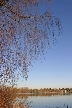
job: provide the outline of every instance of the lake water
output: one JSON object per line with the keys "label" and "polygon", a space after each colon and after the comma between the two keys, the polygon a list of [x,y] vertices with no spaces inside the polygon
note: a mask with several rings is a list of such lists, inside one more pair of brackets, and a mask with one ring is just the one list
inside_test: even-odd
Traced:
{"label": "lake water", "polygon": [[[57,95],[53,96],[54,95],[50,96],[28,96],[26,100],[26,103],[28,103],[30,107],[31,108],[31,107],[34,108],[59,108],[57,107],[62,108],[72,108],[72,95]],[[21,100],[23,101],[24,99],[22,96]]]}

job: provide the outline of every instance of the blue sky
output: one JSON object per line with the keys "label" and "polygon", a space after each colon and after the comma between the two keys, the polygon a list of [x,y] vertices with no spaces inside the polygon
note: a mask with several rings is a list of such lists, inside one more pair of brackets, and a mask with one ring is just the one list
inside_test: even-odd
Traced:
{"label": "blue sky", "polygon": [[[72,0],[53,0],[52,5],[51,3],[50,7],[52,11],[55,16],[60,18],[61,22],[62,22],[63,32],[58,38],[58,43],[55,45],[51,45],[51,46],[50,50],[49,47],[46,54],[45,52],[45,55],[40,57],[38,60],[33,62],[33,67],[30,67],[29,69],[28,78],[26,82],[25,79],[22,81],[21,82],[21,78],[18,82],[18,87],[22,87],[37,88],[44,88],[44,87],[48,88],[52,87],[50,88],[57,88],[61,87],[60,88],[64,87],[64,88],[68,87],[72,87]],[[40,8],[43,12],[43,3]],[[45,56],[45,60],[44,58]]]}

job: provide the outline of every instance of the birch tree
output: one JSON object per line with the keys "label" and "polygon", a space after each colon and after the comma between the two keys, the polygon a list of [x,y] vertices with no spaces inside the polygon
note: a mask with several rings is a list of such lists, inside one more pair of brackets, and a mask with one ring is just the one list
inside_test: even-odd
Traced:
{"label": "birch tree", "polygon": [[27,79],[28,75],[28,69],[32,62],[34,60],[38,59],[39,55],[40,55],[44,54],[46,47],[47,49],[50,45],[50,37],[54,43],[55,42],[57,38],[58,34],[59,36],[61,32],[61,24],[60,19],[54,16],[49,10],[44,12],[45,13],[40,12],[39,7],[41,3],[48,5],[50,5],[50,0],[0,0],[0,84],[5,83],[12,83],[17,81],[19,77],[20,76],[26,79]]}

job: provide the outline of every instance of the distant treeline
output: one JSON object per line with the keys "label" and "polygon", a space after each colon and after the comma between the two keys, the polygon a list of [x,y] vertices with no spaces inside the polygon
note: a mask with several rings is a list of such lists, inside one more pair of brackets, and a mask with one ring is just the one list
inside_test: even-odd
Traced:
{"label": "distant treeline", "polygon": [[51,94],[49,93],[57,94],[61,94],[72,93],[72,88],[62,88],[56,89],[58,88],[51,89],[53,88],[48,88],[34,89],[30,89],[27,87],[21,87],[23,88],[19,88],[17,89],[18,93],[23,93],[27,94],[25,93],[30,94]]}
{"label": "distant treeline", "polygon": [[30,94],[51,94],[49,93],[57,94],[61,94],[72,93],[72,88],[58,88],[60,89],[54,88],[46,88],[34,89],[30,89],[27,87],[18,88],[16,87],[10,87],[12,86],[6,87],[7,86],[4,87],[0,86],[0,91],[3,90],[12,91],[10,92],[17,93]]}

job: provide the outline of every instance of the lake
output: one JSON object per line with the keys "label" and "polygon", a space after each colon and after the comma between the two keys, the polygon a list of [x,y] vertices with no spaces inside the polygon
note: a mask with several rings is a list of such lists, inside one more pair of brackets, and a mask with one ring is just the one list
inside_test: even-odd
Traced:
{"label": "lake", "polygon": [[31,108],[31,107],[34,108],[72,108],[72,95],[54,95],[50,96],[27,96],[26,100],[24,97],[20,98],[21,97],[17,98],[21,100],[21,101],[25,101],[25,103],[28,103],[30,107]]}

